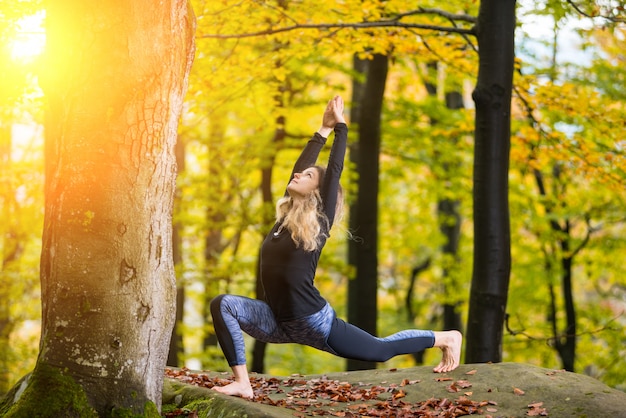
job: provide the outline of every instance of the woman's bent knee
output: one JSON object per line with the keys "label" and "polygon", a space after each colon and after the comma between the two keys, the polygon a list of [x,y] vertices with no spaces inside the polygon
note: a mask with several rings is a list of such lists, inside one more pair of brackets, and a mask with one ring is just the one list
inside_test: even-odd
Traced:
{"label": "woman's bent knee", "polygon": [[222,294],[221,294],[212,299],[210,303],[210,311],[213,317],[214,316],[219,315],[221,306],[223,299],[226,295]]}

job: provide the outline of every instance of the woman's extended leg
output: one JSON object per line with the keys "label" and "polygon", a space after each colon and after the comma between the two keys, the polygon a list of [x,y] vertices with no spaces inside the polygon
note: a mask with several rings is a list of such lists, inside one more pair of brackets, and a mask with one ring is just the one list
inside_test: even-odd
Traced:
{"label": "woman's extended leg", "polygon": [[442,349],[443,353],[442,361],[433,371],[438,372],[448,372],[459,366],[462,337],[458,331],[437,332],[418,330],[408,330],[402,331],[385,338],[376,337],[355,326],[336,318],[331,329],[327,343],[334,352],[343,357],[366,361],[384,362],[393,357],[402,354],[408,354],[421,351],[427,348],[438,347]]}

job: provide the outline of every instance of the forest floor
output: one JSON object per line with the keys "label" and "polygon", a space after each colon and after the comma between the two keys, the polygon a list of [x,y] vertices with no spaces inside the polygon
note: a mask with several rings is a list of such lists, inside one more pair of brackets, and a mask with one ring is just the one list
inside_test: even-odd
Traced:
{"label": "forest floor", "polygon": [[531,416],[603,418],[608,417],[626,418],[626,393],[611,388],[593,378],[584,375],[514,363],[462,365],[451,373],[434,374],[431,367],[419,367],[404,369],[380,369],[319,375],[294,375],[286,377],[253,374],[251,378],[255,395],[253,401],[221,394],[209,389],[216,385],[225,385],[233,378],[229,373],[168,368],[163,393],[163,416],[167,418],[176,417],[302,417],[317,416],[340,417],[453,417],[472,415],[491,417],[522,417]]}

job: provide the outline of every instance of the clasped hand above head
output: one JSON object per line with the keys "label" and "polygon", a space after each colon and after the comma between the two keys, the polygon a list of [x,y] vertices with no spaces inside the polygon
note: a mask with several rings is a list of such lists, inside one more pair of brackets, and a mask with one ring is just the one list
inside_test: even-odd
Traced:
{"label": "clasped hand above head", "polygon": [[324,112],[322,122],[322,126],[318,132],[323,136],[327,137],[334,128],[337,123],[346,123],[343,113],[344,111],[344,103],[342,98],[338,95],[331,99],[328,103]]}

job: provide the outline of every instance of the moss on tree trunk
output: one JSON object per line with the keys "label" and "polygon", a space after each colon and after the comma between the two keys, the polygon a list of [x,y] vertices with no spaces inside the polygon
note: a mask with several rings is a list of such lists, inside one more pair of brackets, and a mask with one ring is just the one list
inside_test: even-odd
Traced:
{"label": "moss on tree trunk", "polygon": [[76,383],[72,377],[63,374],[62,370],[43,364],[39,364],[32,374],[23,379],[8,393],[0,406],[0,416],[5,418],[42,416],[57,417],[63,416],[68,417],[98,417],[97,413],[89,404],[85,393],[82,387]]}
{"label": "moss on tree trunk", "polygon": [[[98,418],[99,416],[95,409],[89,404],[85,391],[71,376],[64,374],[62,370],[45,364],[40,363],[32,373],[22,378],[0,401],[0,417],[5,418],[48,417],[52,418],[63,417],[90,418]],[[130,410],[117,408],[110,411],[107,415],[113,418],[120,418],[133,417],[160,418],[161,416],[156,405],[149,401],[145,406],[143,415],[137,415]]]}

